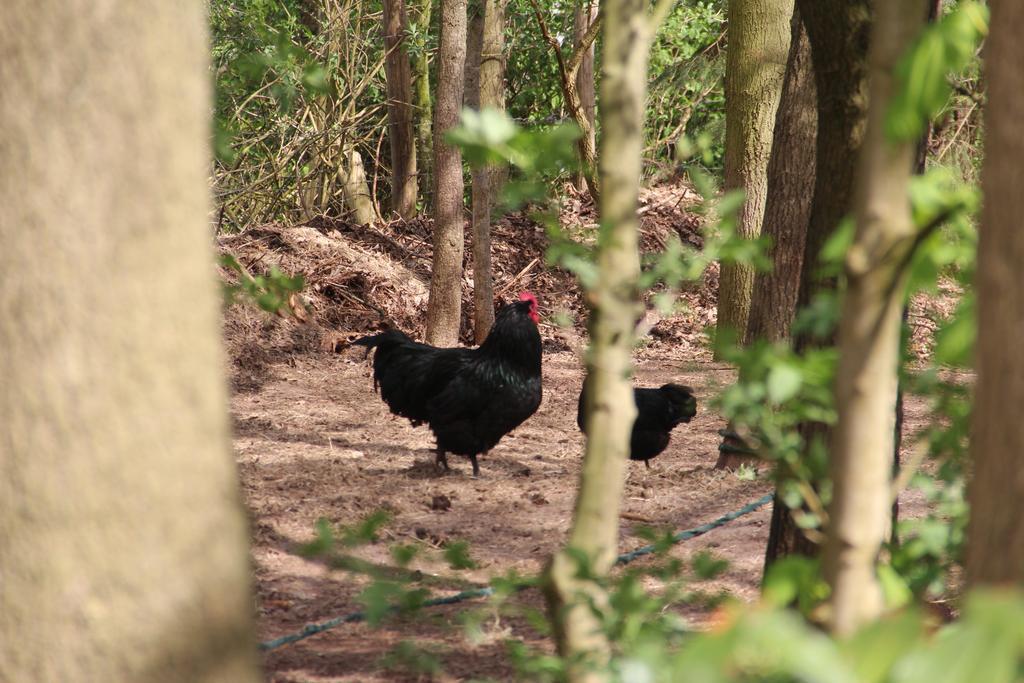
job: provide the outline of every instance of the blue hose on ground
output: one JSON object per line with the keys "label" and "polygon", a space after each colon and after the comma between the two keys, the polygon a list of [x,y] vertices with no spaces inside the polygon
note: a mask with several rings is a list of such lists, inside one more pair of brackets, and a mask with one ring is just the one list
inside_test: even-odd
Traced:
{"label": "blue hose on ground", "polygon": [[[262,651],[270,651],[326,631],[343,624],[360,622],[366,619],[365,611],[357,611],[319,623],[307,625],[298,632],[260,643],[258,648]],[[676,533],[673,537],[673,545],[701,535],[755,511],[771,502],[775,494],[766,495],[736,510],[703,525]],[[428,600],[421,604],[423,608],[461,603],[465,601],[492,596],[495,590],[489,586],[477,589],[467,590],[450,596]],[[652,544],[618,555],[615,565],[627,564],[639,558],[656,552],[659,546]],[[534,584],[526,583],[518,587],[522,589]],[[399,611],[396,606],[389,611]]]}

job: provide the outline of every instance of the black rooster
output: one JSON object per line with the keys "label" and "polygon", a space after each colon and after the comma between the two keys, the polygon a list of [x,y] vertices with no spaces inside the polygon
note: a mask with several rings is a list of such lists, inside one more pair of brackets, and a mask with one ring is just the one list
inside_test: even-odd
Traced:
{"label": "black rooster", "polygon": [[[637,407],[637,416],[632,429],[630,444],[630,460],[644,461],[648,469],[650,460],[665,450],[670,441],[670,433],[679,424],[690,421],[696,414],[696,400],[690,387],[670,383],[657,388],[634,388],[634,397]],[[585,434],[585,399],[587,384],[586,380],[578,402],[577,425]]]}
{"label": "black rooster", "polygon": [[518,301],[501,307],[486,341],[478,348],[439,348],[416,342],[396,329],[358,339],[352,344],[376,349],[373,362],[375,387],[394,414],[408,418],[414,426],[427,423],[437,439],[436,464],[448,470],[446,452],[468,457],[472,463],[474,476],[479,476],[478,455],[486,453],[504,436],[534,414],[541,402],[541,340],[538,330],[537,299],[528,292],[522,292]]}

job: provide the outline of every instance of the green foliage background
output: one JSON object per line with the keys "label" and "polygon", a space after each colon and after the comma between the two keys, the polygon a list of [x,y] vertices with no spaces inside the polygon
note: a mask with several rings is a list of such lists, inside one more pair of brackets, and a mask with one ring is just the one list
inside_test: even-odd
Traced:
{"label": "green foliage background", "polygon": [[[344,210],[335,181],[338,146],[349,145],[361,153],[368,177],[375,178],[376,201],[383,206],[390,191],[387,155],[384,76],[382,67],[381,2],[347,0],[319,3],[308,0],[210,0],[210,19],[216,100],[214,138],[217,161],[214,170],[220,229],[237,230],[249,225],[279,220],[291,221],[313,214],[341,215]],[[698,164],[713,174],[721,173],[724,132],[723,88],[725,32],[725,0],[686,0],[678,3],[667,19],[652,50],[645,155],[647,173],[658,178],[672,177],[677,170],[677,148],[688,139],[698,140],[704,152]],[[507,109],[514,120],[523,125],[548,125],[567,119],[555,57],[541,36],[529,0],[509,0],[506,11],[506,69]],[[571,51],[574,5],[571,0],[539,0],[550,29],[561,40],[566,59]],[[437,8],[432,12],[433,26],[416,25],[413,3],[408,3],[410,27],[406,42],[411,55],[426,54],[433,60],[437,45]],[[596,48],[599,70],[601,50],[600,39]]]}

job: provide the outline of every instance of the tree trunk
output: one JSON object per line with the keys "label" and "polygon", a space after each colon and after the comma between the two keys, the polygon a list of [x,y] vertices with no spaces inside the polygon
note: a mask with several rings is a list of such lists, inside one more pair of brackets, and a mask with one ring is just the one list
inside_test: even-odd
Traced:
{"label": "tree trunk", "polygon": [[810,557],[817,556],[819,548],[796,523],[790,510],[781,499],[777,491],[773,501],[772,514],[765,560],[765,571],[774,562],[786,556],[795,555]]}
{"label": "tree trunk", "polygon": [[565,106],[582,133],[577,144],[582,175],[591,196],[596,203],[600,203],[600,191],[597,173],[597,153],[594,143],[593,127],[586,117],[577,88],[577,75],[587,51],[591,49],[601,25],[601,15],[596,16],[580,39],[568,61],[563,58],[560,39],[549,30],[545,17],[545,11],[537,0],[530,0],[538,24],[544,38],[550,47],[558,63],[561,84]]}
{"label": "tree trunk", "polygon": [[0,681],[258,681],[246,524],[229,445],[218,290],[212,272],[208,182],[211,97],[205,13],[201,4],[141,0],[106,11],[87,1],[17,0],[6,4],[0,35],[5,54],[0,69],[0,119],[4,142],[0,146],[0,349],[0,472]]}
{"label": "tree trunk", "polygon": [[481,53],[483,40],[484,20],[485,9],[483,4],[489,0],[477,0],[471,5],[467,4],[467,28],[466,55],[464,73],[464,90],[463,105],[474,110],[480,110],[480,79]]}
{"label": "tree trunk", "polygon": [[[896,404],[892,467],[894,480],[898,478],[901,470],[901,454],[904,420],[904,393],[901,375],[898,379]],[[933,124],[929,122],[917,146],[914,173],[918,175],[925,174],[930,141],[933,131]],[[900,543],[897,526],[899,518],[899,496],[895,495],[892,501],[890,531],[890,544],[895,547]],[[936,22],[941,8],[941,0],[926,0],[928,23]],[[906,326],[908,318],[908,305],[904,302],[902,314],[902,326]]]}
{"label": "tree trunk", "polygon": [[[728,7],[729,44],[727,52],[725,85],[726,107],[725,190],[740,189],[745,190],[745,200],[739,214],[738,234],[749,240],[760,235],[767,191],[768,165],[772,147],[772,135],[787,65],[793,0],[730,0]],[[717,326],[721,329],[731,328],[738,334],[741,344],[746,330],[754,275],[753,269],[747,264],[723,263],[719,283]]]}
{"label": "tree trunk", "polygon": [[418,191],[417,186],[417,153],[413,127],[412,78],[409,58],[404,43],[406,24],[406,13],[405,0],[383,0],[386,86],[388,101],[388,130],[391,154],[392,188],[392,210],[404,219],[415,217]]}
{"label": "tree trunk", "polygon": [[586,558],[591,573],[602,577],[610,570],[617,552],[620,504],[629,450],[630,434],[636,411],[631,387],[633,334],[635,322],[641,311],[637,286],[639,270],[637,205],[641,172],[642,131],[648,55],[654,29],[645,11],[647,0],[606,0],[605,54],[601,90],[603,128],[600,173],[605,190],[600,199],[601,232],[598,260],[599,282],[592,294],[595,307],[589,324],[593,346],[588,362],[590,416],[583,470],[567,549],[555,555],[546,573],[546,592],[560,654],[570,660],[569,681],[609,681],[610,646],[588,601],[606,607],[608,598],[597,583],[578,579],[574,550]]}
{"label": "tree trunk", "polygon": [[[818,292],[836,289],[835,279],[822,277],[818,268],[821,249],[846,215],[851,212],[855,170],[867,119],[867,55],[871,10],[869,0],[796,0],[811,46],[818,102],[818,128],[815,170],[816,178],[807,238],[805,244],[797,309],[808,304]],[[805,338],[794,340],[798,349],[805,347],[811,341]]]}
{"label": "tree trunk", "polygon": [[[498,170],[493,168],[482,167],[474,170],[472,180],[473,281],[474,285],[474,336],[478,345],[486,339],[494,320],[494,293],[491,260],[491,214],[494,192],[498,185]],[[475,62],[475,97],[471,106],[504,110],[504,0],[482,0],[478,9],[479,25],[479,49],[466,60]]]}
{"label": "tree trunk", "polygon": [[[596,100],[594,62],[595,49],[593,40],[589,45],[584,45],[584,39],[591,25],[597,18],[599,10],[598,0],[579,0],[576,5],[574,15],[574,50],[582,51],[575,79],[577,93],[583,114],[589,124],[587,145],[591,149],[596,149]],[[586,178],[581,168],[576,180],[577,191],[586,192]]]}
{"label": "tree trunk", "polygon": [[342,155],[342,161],[338,167],[338,177],[341,184],[346,207],[351,213],[353,221],[361,225],[368,225],[374,222],[375,213],[362,161],[361,155],[352,148],[347,148]]}
{"label": "tree trunk", "polygon": [[893,75],[900,58],[924,23],[925,5],[918,0],[879,3],[871,39],[869,119],[858,167],[855,240],[844,261],[847,280],[839,332],[839,360],[835,389],[838,420],[832,434],[829,465],[833,488],[827,538],[823,555],[823,573],[831,588],[830,628],[838,636],[848,636],[880,615],[884,605],[881,587],[876,574],[876,562],[891,521],[891,490],[902,310],[907,274],[905,263],[913,244],[915,231],[909,205],[909,183],[914,164],[916,141],[890,141],[885,132],[886,112],[898,86]]}
{"label": "tree trunk", "polygon": [[[433,188],[431,161],[433,156],[432,145],[432,105],[430,91],[430,83],[429,54],[424,50],[416,59],[414,64],[415,80],[415,106],[417,113],[416,133],[418,149],[420,188]],[[418,0],[419,10],[417,18],[417,24],[423,32],[429,32],[430,28],[433,0]],[[432,205],[432,198],[424,198],[425,211]]]}
{"label": "tree trunk", "polygon": [[427,343],[437,346],[454,346],[458,342],[461,318],[461,292],[464,243],[463,197],[464,188],[461,150],[445,143],[444,136],[447,131],[457,125],[463,100],[467,31],[466,0],[441,0],[440,43],[438,53],[438,85],[434,124],[434,169],[435,173],[433,263],[425,336]]}
{"label": "tree trunk", "polygon": [[[795,309],[813,190],[817,123],[816,95],[811,64],[810,47],[798,10],[794,8],[791,20],[791,39],[782,94],[776,116],[771,155],[768,166],[768,189],[762,232],[772,238],[771,255],[773,270],[755,273],[745,340],[765,339],[774,343],[788,339]],[[747,444],[735,436],[731,423],[727,428],[714,469],[734,470],[745,464],[755,464],[758,458],[744,453]]]}
{"label": "tree trunk", "polygon": [[[802,262],[796,310],[809,304],[816,294],[836,287],[835,279],[820,275],[819,255],[823,246],[846,214],[851,210],[854,174],[866,122],[867,88],[867,47],[871,13],[868,0],[796,0],[810,42],[817,94],[818,126],[815,167],[815,185]],[[787,550],[817,548],[791,519],[792,512],[780,504],[778,525],[773,519],[773,530],[777,528],[779,533],[770,537],[766,555],[766,570],[770,562],[787,555]],[[808,446],[815,440],[829,441],[829,428],[821,423],[807,423],[800,426],[800,433]],[[798,352],[817,344],[829,344],[830,340],[817,340],[798,334],[793,343]]]}
{"label": "tree trunk", "polygon": [[985,57],[988,84],[985,117],[985,155],[982,172],[983,201],[976,279],[978,301],[977,378],[970,449],[973,462],[973,476],[969,486],[970,518],[966,559],[967,577],[971,584],[1020,584],[1024,579],[1024,509],[1024,485],[1021,457],[1024,452],[1024,423],[1019,416],[1019,408],[1024,402],[1024,362],[1015,342],[1024,332],[1024,285],[1021,281],[1021,265],[1024,261],[1024,233],[1020,228],[1020,218],[1024,213],[1024,85],[1024,43],[1020,38],[1024,29],[1024,4],[1010,0],[990,0],[991,17]]}
{"label": "tree trunk", "polygon": [[816,94],[809,42],[798,9],[794,9],[791,25],[791,44],[782,94],[776,118],[771,155],[768,167],[768,187],[762,233],[773,239],[770,254],[774,268],[770,271],[757,273],[754,278],[746,335],[746,340],[763,339],[774,342],[788,339],[795,312],[803,255],[814,187],[817,122]]}

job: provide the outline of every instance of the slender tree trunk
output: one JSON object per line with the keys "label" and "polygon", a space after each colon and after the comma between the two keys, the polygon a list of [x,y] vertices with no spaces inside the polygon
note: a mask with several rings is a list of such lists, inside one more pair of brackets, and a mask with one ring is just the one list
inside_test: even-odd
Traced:
{"label": "slender tree trunk", "polygon": [[915,159],[915,141],[894,142],[886,137],[885,120],[888,107],[897,87],[893,73],[900,58],[924,23],[925,5],[919,0],[902,0],[878,4],[870,54],[870,106],[868,124],[858,167],[855,240],[845,259],[847,282],[839,333],[839,362],[835,389],[838,420],[831,439],[830,465],[833,493],[823,563],[824,576],[832,588],[830,620],[833,633],[846,637],[880,615],[884,605],[881,587],[876,574],[876,562],[891,521],[892,460],[899,366],[902,305],[907,276],[905,260],[913,246],[915,229],[910,213],[909,186]]}
{"label": "slender tree trunk", "polygon": [[468,17],[467,24],[466,55],[464,73],[464,93],[463,102],[464,106],[476,110],[480,110],[480,72],[485,10],[484,4],[488,0],[476,0],[471,4],[467,4]]}
{"label": "slender tree trunk", "polygon": [[[744,189],[746,197],[739,216],[738,235],[752,240],[760,235],[767,193],[768,165],[772,147],[772,135],[787,65],[793,0],[730,0],[728,7],[729,43],[727,53],[725,86],[726,102],[725,189]],[[722,263],[719,285],[717,326],[721,329],[732,328],[743,339],[747,326],[754,275],[753,268],[744,264]]]}
{"label": "slender tree trunk", "polygon": [[[817,94],[818,126],[815,167],[815,185],[802,262],[797,310],[809,304],[817,293],[836,288],[835,278],[822,276],[818,266],[821,249],[845,215],[851,211],[854,174],[866,123],[867,89],[867,49],[871,12],[868,0],[796,0],[810,42]],[[776,495],[772,528],[766,552],[766,566],[794,549],[808,550],[817,547],[792,520],[792,513]],[[800,426],[800,432],[808,447],[816,441],[829,443],[829,428],[822,423],[807,423]],[[818,344],[830,344],[831,340],[816,340],[799,334],[793,342],[798,352]]]}
{"label": "slender tree trunk", "polygon": [[773,342],[788,339],[795,310],[814,185],[817,124],[816,92],[809,42],[798,9],[794,9],[791,25],[791,44],[782,94],[776,118],[771,155],[768,167],[768,187],[762,233],[772,238],[771,254],[773,270],[755,274],[746,334],[746,340],[765,339]]}
{"label": "slender tree trunk", "polygon": [[208,174],[211,100],[205,14],[201,3],[131,2],[108,12],[85,0],[17,0],[5,4],[0,36],[4,57],[0,64],[0,121],[4,140],[0,147],[0,378],[0,681],[258,681],[245,520],[229,446],[219,302],[211,265]]}
{"label": "slender tree trunk", "polygon": [[577,76],[584,57],[593,45],[601,26],[601,15],[597,14],[575,48],[569,60],[564,59],[559,38],[549,30],[545,16],[545,12],[537,0],[530,0],[534,13],[543,36],[549,45],[558,63],[561,84],[566,107],[582,132],[578,145],[581,169],[591,196],[595,202],[600,202],[600,191],[597,173],[597,153],[594,143],[593,127],[585,114],[577,88]]}
{"label": "slender tree trunk", "polygon": [[605,54],[601,84],[602,122],[601,179],[606,190],[600,199],[601,231],[598,265],[601,276],[593,294],[595,306],[590,323],[592,350],[588,362],[590,419],[585,457],[568,549],[555,554],[546,574],[548,603],[556,629],[556,639],[560,654],[573,661],[569,674],[570,681],[605,681],[611,678],[607,666],[611,648],[588,601],[606,607],[607,597],[596,583],[576,578],[578,566],[573,550],[584,556],[593,575],[606,576],[617,553],[619,514],[632,425],[636,412],[631,387],[633,329],[641,310],[637,286],[639,269],[637,208],[641,170],[642,131],[648,55],[654,31],[644,0],[606,0]]}
{"label": "slender tree trunk", "polygon": [[410,219],[416,214],[417,190],[417,154],[414,133],[412,86],[412,78],[409,57],[404,45],[406,25],[406,13],[405,0],[383,0],[386,86],[388,101],[388,130],[391,154],[392,186],[392,210],[404,219]]}
{"label": "slender tree trunk", "polygon": [[985,155],[982,172],[983,202],[976,280],[978,303],[977,378],[970,449],[973,462],[973,476],[969,486],[970,517],[966,563],[968,579],[971,584],[1020,584],[1024,579],[1024,482],[1021,458],[1024,453],[1024,423],[1018,413],[1024,401],[1024,363],[1016,343],[1024,332],[1024,285],[1021,276],[1024,259],[1024,236],[1019,221],[1024,212],[1024,74],[1020,67],[1024,60],[1024,4],[1010,0],[990,0],[991,17],[985,57],[988,98],[985,113]]}
{"label": "slender tree trunk", "polygon": [[[415,84],[415,106],[417,114],[416,132],[418,149],[420,188],[429,188],[433,187],[431,162],[433,157],[432,142],[432,106],[430,88],[429,54],[425,50],[415,58],[414,66]],[[433,0],[417,0],[418,8],[417,24],[424,33],[430,31]],[[425,198],[425,206],[428,211],[433,198]]]}
{"label": "slender tree trunk", "polygon": [[[474,286],[474,336],[477,343],[481,343],[486,339],[494,320],[494,293],[491,260],[491,213],[494,193],[499,183],[498,169],[482,167],[473,171],[472,182],[473,276]],[[504,0],[482,0],[473,23],[479,22],[479,49],[466,60],[475,62],[475,95],[471,106],[504,110]],[[472,32],[468,40],[473,43]]]}
{"label": "slender tree trunk", "polygon": [[[589,124],[587,146],[596,150],[596,100],[594,64],[595,48],[592,40],[588,46],[584,44],[584,39],[591,25],[597,18],[599,9],[598,0],[579,0],[576,5],[574,15],[574,49],[582,52],[575,79],[576,89],[583,114]],[[582,169],[575,180],[578,192],[586,192],[586,179]]]}
{"label": "slender tree trunk", "polygon": [[[490,251],[490,178],[486,166],[472,169],[471,180],[471,214],[473,293],[473,331],[474,341],[479,344],[483,342],[493,322],[493,290]],[[467,39],[466,77],[464,102],[466,107],[479,111],[482,107],[481,76],[483,47],[485,27],[485,17],[492,0],[478,0],[469,5],[469,25]]]}
{"label": "slender tree trunk", "polygon": [[[893,447],[893,479],[897,479],[901,470],[901,453],[904,418],[904,394],[901,375],[898,381],[895,414],[894,442]],[[925,174],[930,141],[933,131],[933,124],[929,122],[923,135],[918,143],[914,171],[916,175]],[[899,519],[899,495],[893,497],[891,512],[890,537],[890,544],[898,547],[900,540],[898,534],[897,524]],[[926,0],[927,12],[927,21],[931,23],[937,21],[941,6],[941,0]],[[902,314],[902,326],[906,327],[908,316],[908,303],[904,302]]]}
{"label": "slender tree trunk", "polygon": [[461,150],[445,143],[444,134],[457,124],[463,100],[467,31],[466,0],[442,0],[440,42],[438,56],[438,85],[434,124],[434,139],[435,171],[433,265],[425,335],[427,343],[438,346],[454,346],[458,342],[461,318],[461,288],[464,245],[463,193],[464,188]]}

